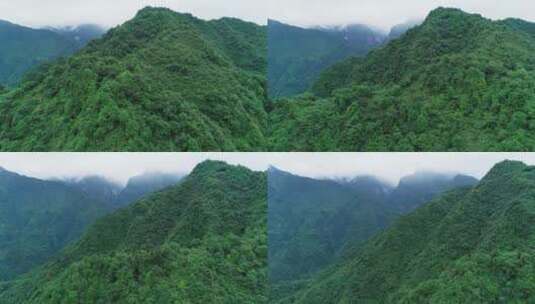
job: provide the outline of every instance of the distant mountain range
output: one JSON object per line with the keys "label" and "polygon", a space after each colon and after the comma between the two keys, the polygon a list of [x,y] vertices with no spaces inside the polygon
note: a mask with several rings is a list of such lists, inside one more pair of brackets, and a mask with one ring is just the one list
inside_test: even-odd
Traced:
{"label": "distant mountain range", "polygon": [[270,98],[276,99],[299,94],[308,90],[317,79],[323,70],[349,57],[356,56],[362,57],[373,49],[378,47],[393,39],[400,37],[405,32],[419,23],[411,22],[394,27],[388,35],[361,24],[356,24],[340,27],[327,27],[303,28],[286,24],[273,20],[268,20],[268,86]]}
{"label": "distant mountain range", "polygon": [[292,283],[309,276],[331,264],[350,248],[358,248],[379,232],[389,226],[399,217],[419,207],[445,192],[454,189],[474,186],[479,180],[469,176],[422,172],[402,178],[398,185],[394,187],[372,176],[359,176],[349,180],[320,180],[297,176],[272,167],[268,172],[268,213],[269,259],[270,279],[274,287],[273,292],[277,298],[291,290]]}
{"label": "distant mountain range", "polygon": [[349,248],[340,259],[314,275],[291,285],[275,303],[339,304],[345,303],[529,303],[535,300],[534,270],[535,258],[533,251],[534,231],[531,226],[535,221],[535,168],[516,161],[505,161],[498,164],[479,182],[472,186],[457,188],[436,196],[428,203],[394,221],[386,230],[377,234],[360,247]]}
{"label": "distant mountain range", "polygon": [[114,208],[119,208],[139,199],[148,193],[158,191],[167,187],[178,183],[184,176],[179,174],[152,172],[130,178],[124,187],[101,176],[88,176],[80,179],[66,180],[66,183],[75,187],[87,195],[95,199],[108,202],[114,206]]}
{"label": "distant mountain range", "polygon": [[101,177],[95,176],[86,177],[78,180],[63,181],[59,180],[49,181],[23,176],[0,168],[0,281],[13,278],[32,269],[48,260],[70,242],[80,237],[87,227],[99,218],[144,196],[179,182],[182,176],[176,175],[154,173],[131,178],[126,187],[122,187]]}
{"label": "distant mountain range", "polygon": [[25,73],[43,63],[50,62],[59,57],[67,56],[72,54],[83,47],[90,41],[104,35],[105,29],[95,25],[82,25],[77,27],[61,28],[50,28],[36,29],[18,25],[5,21],[0,20],[0,85],[9,86],[16,86]]}

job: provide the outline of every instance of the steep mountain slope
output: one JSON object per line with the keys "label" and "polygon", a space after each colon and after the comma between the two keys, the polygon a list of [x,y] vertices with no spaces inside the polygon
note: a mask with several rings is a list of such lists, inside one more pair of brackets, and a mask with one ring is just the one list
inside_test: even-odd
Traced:
{"label": "steep mountain slope", "polygon": [[402,178],[399,184],[394,187],[372,176],[359,176],[353,179],[337,181],[327,180],[317,180],[298,176],[272,168],[268,172],[268,225],[269,247],[269,271],[271,285],[271,300],[275,301],[290,295],[316,273],[336,263],[350,252],[354,251],[375,235],[387,227],[400,216],[424,204],[448,190],[477,184],[477,180],[469,176],[421,172]]}
{"label": "steep mountain slope", "polygon": [[80,191],[61,182],[45,181],[19,175],[0,168],[0,281],[13,278],[17,275],[28,271],[34,267],[43,263],[71,241],[77,239],[88,225],[111,210],[110,205],[100,201],[90,198]]}
{"label": "steep mountain slope", "polygon": [[147,173],[129,179],[125,188],[120,191],[114,200],[117,206],[122,207],[141,198],[146,194],[163,189],[167,187],[178,183],[183,177],[182,175],[161,173]]}
{"label": "steep mountain slope", "polygon": [[207,161],[197,166],[194,170],[182,183],[154,194],[97,221],[78,242],[69,247],[53,262],[22,279],[0,285],[0,296],[4,303],[152,303],[263,303],[266,299],[267,274],[266,173],[253,172],[243,167],[230,166],[220,162]]}
{"label": "steep mountain slope", "polygon": [[475,178],[462,175],[450,175],[424,172],[405,177],[400,182],[398,186],[394,187],[371,176],[360,176],[347,181],[319,180],[297,176],[271,167],[268,173],[268,201],[270,280],[274,282],[293,280],[305,277],[333,263],[349,247],[357,247],[374,235],[385,228],[396,218],[422,205],[445,191],[459,187],[472,186],[478,182]]}
{"label": "steep mountain slope", "polygon": [[535,40],[529,29],[533,27],[529,22],[493,21],[455,9],[440,8],[431,12],[423,24],[408,31],[405,35],[374,51],[361,60],[354,59],[338,64],[324,73],[313,87],[315,95],[327,98],[309,97],[275,104],[270,123],[273,150],[303,150],[446,151],[491,151],[532,150],[535,146],[533,112],[535,108],[532,100],[535,95],[535,60],[532,55],[535,51]]}
{"label": "steep mountain slope", "polygon": [[281,23],[273,20],[268,20],[268,85],[270,98],[276,99],[302,93],[309,89],[319,75],[321,71],[335,63],[352,56],[361,56],[366,54],[372,49],[380,45],[384,39],[384,35],[363,25],[354,25],[342,28],[323,29],[319,28],[302,28]]}
{"label": "steep mountain slope", "polygon": [[532,226],[535,221],[535,167],[529,167],[519,162],[505,161],[495,166],[476,187],[455,190],[443,195],[399,220],[390,228],[370,241],[361,249],[349,254],[345,260],[315,278],[306,288],[286,299],[285,303],[481,303],[532,303],[535,299],[535,231]]}
{"label": "steep mountain slope", "polygon": [[0,20],[0,85],[7,85],[12,86],[19,82],[24,73],[36,66],[42,63],[50,61],[58,57],[70,55],[83,46],[90,40],[100,36],[103,32],[93,31],[84,31],[83,40],[76,40],[72,31],[64,30],[62,34],[53,31],[49,29],[35,29],[21,26]]}
{"label": "steep mountain slope", "polygon": [[265,98],[266,44],[264,27],[234,19],[226,18],[210,21],[204,21],[187,14],[180,14],[167,9],[150,7],[139,11],[134,19],[108,32],[102,39],[96,40],[70,58],[58,61],[33,73],[21,86],[0,97],[0,150],[49,150],[166,151],[259,150],[265,148],[264,130],[266,126]]}
{"label": "steep mountain slope", "polygon": [[[294,175],[272,168],[268,172],[268,203],[270,281],[274,283],[295,279],[317,271],[332,261],[350,240],[357,242],[365,240],[387,225],[394,215],[385,205],[387,192],[383,190],[376,192],[374,188],[361,187],[359,181],[352,183],[350,187],[331,180],[317,180]],[[384,185],[375,180],[371,182],[379,189],[384,189]]]}

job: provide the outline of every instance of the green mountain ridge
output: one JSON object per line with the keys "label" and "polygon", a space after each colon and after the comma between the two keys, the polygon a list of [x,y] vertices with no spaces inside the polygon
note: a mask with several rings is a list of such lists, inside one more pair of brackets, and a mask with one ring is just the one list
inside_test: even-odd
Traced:
{"label": "green mountain ridge", "polygon": [[406,34],[371,52],[365,58],[351,58],[326,70],[312,88],[313,95],[307,95],[274,104],[275,109],[270,114],[270,149],[276,151],[518,151],[529,150],[535,146],[535,141],[530,132],[535,123],[531,120],[533,109],[532,98],[535,94],[533,90],[535,61],[532,55],[535,50],[535,42],[531,23],[517,20],[493,21],[474,14],[468,14],[457,9],[439,8],[432,11],[422,24],[409,30]]}
{"label": "green mountain ridge", "polygon": [[52,262],[17,280],[0,285],[0,296],[5,303],[162,303],[261,303],[266,301],[267,276],[266,193],[266,173],[252,171],[241,166],[231,166],[221,162],[207,161],[200,164],[181,183],[146,197],[99,220],[89,228],[81,239],[68,247]]}
{"label": "green mountain ridge", "polygon": [[335,63],[352,56],[362,56],[366,54],[372,49],[382,44],[386,36],[364,25],[352,25],[340,28],[302,28],[285,24],[274,20],[268,20],[268,86],[270,98],[277,99],[303,93],[316,81],[321,71]]}
{"label": "green mountain ridge", "polygon": [[267,92],[265,80],[266,60],[265,27],[231,18],[204,21],[187,14],[176,13],[168,9],[148,7],[138,12],[135,18],[107,32],[102,38],[91,42],[76,54],[64,60],[59,60],[28,75],[21,85],[0,97],[0,123],[4,126],[0,132],[0,150],[19,151],[48,151],[52,150],[73,151],[177,151],[263,150],[266,145],[264,131],[268,117],[264,109]]}
{"label": "green mountain ridge", "polygon": [[279,303],[496,303],[531,303],[535,298],[534,272],[535,268],[534,245],[534,231],[530,225],[535,219],[535,167],[514,161],[505,161],[498,164],[474,187],[454,190],[438,197],[431,202],[396,221],[392,226],[369,241],[365,246],[346,255],[345,259],[315,277],[294,294]]}
{"label": "green mountain ridge", "polygon": [[298,176],[272,167],[268,172],[268,211],[269,269],[271,288],[271,301],[275,302],[288,296],[318,273],[334,264],[351,252],[365,245],[368,240],[388,227],[398,218],[443,193],[456,188],[475,185],[478,181],[471,177],[462,175],[421,172],[405,177],[395,187],[373,176],[360,176],[344,180],[320,180]]}

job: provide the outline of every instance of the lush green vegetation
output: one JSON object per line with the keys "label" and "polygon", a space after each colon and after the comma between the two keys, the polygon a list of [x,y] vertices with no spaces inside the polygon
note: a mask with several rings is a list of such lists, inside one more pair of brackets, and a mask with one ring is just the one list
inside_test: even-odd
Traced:
{"label": "lush green vegetation", "polygon": [[270,118],[269,128],[271,149],[278,151],[312,150],[339,151],[519,151],[535,149],[535,105],[534,101],[535,91],[535,40],[533,24],[519,20],[492,21],[454,9],[439,8],[431,12],[423,24],[410,30],[406,34],[383,47],[372,51],[364,59],[350,59],[327,70],[313,86],[311,94],[275,103]]}
{"label": "lush green vegetation", "polygon": [[79,241],[68,247],[52,262],[20,279],[0,285],[0,297],[3,303],[228,303],[264,303],[267,299],[267,225],[266,221],[267,201],[267,182],[265,173],[253,172],[243,167],[230,166],[220,162],[207,161],[197,166],[192,173],[179,184],[146,197],[135,203],[97,221]]}
{"label": "lush green vegetation", "polygon": [[343,28],[331,28],[327,29],[312,28],[308,29],[284,24],[270,19],[268,25],[268,85],[270,98],[277,99],[302,93],[309,89],[324,69],[351,56],[361,56],[366,54],[372,49],[381,45],[386,38],[384,34],[375,31],[363,25],[354,25]]}
{"label": "lush green vegetation", "polygon": [[535,221],[535,167],[529,167],[520,162],[506,161],[496,165],[477,186],[454,190],[439,197],[410,214],[399,219],[388,229],[367,242],[365,246],[351,251],[338,263],[306,282],[301,282],[296,292],[287,296],[281,303],[507,303],[530,303],[535,301],[535,231],[532,225]]}
{"label": "lush green vegetation", "polygon": [[0,85],[12,86],[17,84],[26,72],[39,64],[53,60],[58,57],[70,55],[83,46],[90,40],[100,36],[103,32],[100,28],[87,26],[73,29],[65,29],[60,32],[55,31],[52,29],[34,29],[21,26],[0,20]]}
{"label": "lush green vegetation", "polygon": [[63,180],[49,181],[23,176],[0,168],[0,281],[12,279],[41,265],[60,251],[71,242],[78,239],[89,225],[94,223],[97,219],[144,196],[178,182],[181,177],[175,175],[154,173],[131,178],[127,186],[123,187],[98,176],[90,176],[74,180]]}
{"label": "lush green vegetation", "polygon": [[269,271],[271,287],[271,300],[275,302],[291,295],[318,272],[342,259],[346,253],[361,247],[369,239],[388,226],[391,222],[402,214],[408,212],[447,190],[477,183],[477,179],[460,175],[455,176],[429,173],[419,173],[403,178],[396,188],[373,177],[363,176],[345,181],[319,180],[297,176],[272,168],[268,171],[268,205]]}
{"label": "lush green vegetation", "polygon": [[267,120],[265,109],[266,91],[266,33],[264,27],[230,18],[208,21],[204,21],[187,14],[180,14],[163,8],[145,8],[132,20],[108,32],[102,39],[96,40],[68,59],[59,60],[28,74],[21,85],[0,97],[0,150],[19,151],[52,150],[97,151],[164,151],[261,150],[266,148],[265,132]]}

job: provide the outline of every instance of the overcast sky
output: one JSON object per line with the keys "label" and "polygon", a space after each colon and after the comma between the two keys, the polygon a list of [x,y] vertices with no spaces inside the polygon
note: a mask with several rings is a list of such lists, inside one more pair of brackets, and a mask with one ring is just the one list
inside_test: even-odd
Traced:
{"label": "overcast sky", "polygon": [[112,0],[45,0],[0,0],[0,19],[34,27],[73,25],[84,23],[94,23],[110,27],[132,18],[138,10],[148,5],[167,7],[180,12],[188,12],[206,20],[226,16],[235,17],[265,25],[267,17],[299,26],[338,25],[354,23],[364,23],[386,31],[394,25],[410,20],[423,19],[429,11],[439,6],[457,7],[470,12],[479,13],[489,18],[498,19],[514,17],[535,21],[535,2],[527,0],[510,0],[506,1],[492,0],[338,0]]}
{"label": "overcast sky", "polygon": [[101,175],[120,183],[125,184],[128,178],[145,172],[188,173],[200,162],[207,159],[222,160],[232,164],[240,164],[255,170],[262,171],[273,165],[280,169],[304,176],[318,178],[335,177],[340,178],[361,175],[374,175],[395,184],[404,176],[420,171],[426,171],[467,174],[479,178],[483,177],[494,164],[506,159],[519,160],[531,165],[535,165],[535,153],[0,153],[0,166],[8,170],[29,176],[40,178],[62,178],[79,177],[87,175]]}
{"label": "overcast sky", "polygon": [[146,6],[168,7],[176,11],[191,13],[203,19],[212,19],[227,16],[263,24],[267,23],[267,9],[268,1],[250,0],[45,0],[0,0],[0,19],[6,20],[15,23],[33,27],[76,25],[84,23],[94,23],[109,27],[120,24],[132,18],[138,10]]}
{"label": "overcast sky", "polygon": [[440,6],[461,8],[466,11],[481,14],[488,18],[499,19],[510,17],[516,17],[535,21],[535,2],[527,0],[411,0],[289,0],[270,0],[270,18],[295,25],[305,26],[328,25],[341,25],[355,23],[364,23],[387,31],[393,26],[411,20],[419,20],[425,18],[431,10]]}

